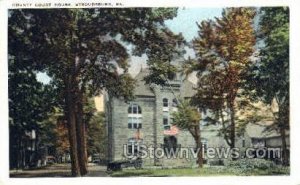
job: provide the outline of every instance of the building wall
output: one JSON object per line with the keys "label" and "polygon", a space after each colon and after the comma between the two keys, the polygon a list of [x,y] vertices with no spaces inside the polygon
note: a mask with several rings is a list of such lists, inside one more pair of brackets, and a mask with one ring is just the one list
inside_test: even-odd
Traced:
{"label": "building wall", "polygon": [[[153,95],[148,91],[147,95],[137,94],[135,100],[127,103],[121,99],[114,98],[110,100],[111,106],[106,105],[106,111],[108,124],[109,146],[109,160],[113,161],[125,159],[124,152],[124,148],[128,143],[129,139],[137,137],[137,129],[128,129],[128,108],[130,103],[139,105],[142,110],[142,127],[139,131],[139,135],[142,140],[144,145],[154,147],[154,149],[163,146],[166,135],[164,135],[164,126],[163,121],[164,115],[169,115],[170,119],[173,112],[178,108],[172,106],[174,97],[189,98],[184,95],[186,92],[186,87],[182,86],[180,81],[174,81],[174,88],[164,87],[153,85],[150,88]],[[221,128],[220,123],[215,125],[201,125],[201,138],[206,141],[207,147],[212,147],[216,148],[229,147],[223,137],[218,133]],[[178,167],[189,166],[194,166],[196,163],[196,159],[168,159],[166,157],[158,159],[144,159],[144,165],[160,165],[166,167],[174,166]],[[195,148],[196,145],[194,140],[190,133],[186,130],[179,130],[179,132],[174,136],[181,148],[185,147],[189,147],[190,149]],[[251,138],[246,134],[242,137],[236,137],[236,147],[240,147],[242,152],[246,148],[251,146]],[[167,98],[169,103],[168,109],[164,108],[163,103],[163,98]],[[207,159],[208,161],[219,160],[217,159]],[[171,119],[168,120],[171,124]]]}
{"label": "building wall", "polygon": [[[115,161],[125,159],[124,155],[124,145],[128,144],[128,139],[136,137],[136,129],[129,129],[127,120],[128,118],[128,108],[131,103],[139,105],[142,110],[142,129],[140,129],[140,135],[143,140],[143,144],[147,146],[160,147],[164,144],[164,134],[163,117],[164,113],[163,104],[163,98],[168,98],[169,102],[169,109],[168,113],[171,118],[171,113],[177,109],[172,106],[172,102],[175,97],[173,93],[166,89],[156,86],[154,89],[155,96],[151,97],[136,96],[136,99],[130,103],[126,103],[121,99],[112,99],[111,131],[112,133],[108,132],[111,136],[110,146],[112,154],[110,160]],[[220,126],[205,126],[202,130],[202,138],[206,139],[209,147],[223,147],[227,146],[224,140],[221,136],[218,136],[218,130]],[[168,158],[152,159],[144,159],[144,165],[161,165],[166,167],[173,166],[179,167],[180,166],[192,166],[196,164],[196,160],[186,159],[166,159]],[[195,148],[196,145],[194,140],[190,133],[186,130],[179,130],[178,134],[174,135],[177,140],[177,144],[183,147]],[[177,96],[181,96],[179,89],[174,92]]]}
{"label": "building wall", "polygon": [[[113,151],[114,155],[113,155],[111,160],[120,160],[124,159],[123,154],[124,149],[124,145],[128,144],[128,140],[131,138],[135,138],[137,133],[137,129],[128,129],[128,111],[129,103],[126,103],[122,100],[114,98],[112,101],[112,114],[113,116],[111,122],[113,130],[113,136],[112,140],[113,144]],[[152,98],[143,98],[137,99],[130,103],[135,103],[142,108],[142,127],[140,130],[140,135],[143,140],[143,144],[149,145],[153,144],[154,137],[153,136],[153,121],[155,104],[155,100]]]}
{"label": "building wall", "polygon": [[[276,148],[277,147],[281,147],[282,145],[282,138],[279,136],[276,137],[266,138],[266,146],[271,148],[272,147]],[[286,142],[288,149],[290,145],[290,141],[289,136],[290,135],[286,136]]]}

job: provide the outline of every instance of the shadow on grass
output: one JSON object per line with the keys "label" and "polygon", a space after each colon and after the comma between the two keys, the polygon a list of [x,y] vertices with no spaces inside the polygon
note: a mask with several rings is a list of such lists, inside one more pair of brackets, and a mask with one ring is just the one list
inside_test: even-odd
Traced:
{"label": "shadow on grass", "polygon": [[69,172],[55,172],[39,173],[31,173],[22,172],[18,173],[10,174],[10,178],[31,178],[48,177],[71,177],[71,173]]}
{"label": "shadow on grass", "polygon": [[131,177],[146,176],[153,176],[153,173],[151,171],[147,171],[143,170],[141,171],[124,171],[114,172],[110,175],[113,177]]}

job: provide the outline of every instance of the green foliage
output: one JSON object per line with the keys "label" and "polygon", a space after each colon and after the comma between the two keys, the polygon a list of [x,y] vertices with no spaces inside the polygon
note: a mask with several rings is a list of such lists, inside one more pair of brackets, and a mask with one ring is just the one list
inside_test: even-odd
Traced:
{"label": "green foliage", "polygon": [[253,159],[242,159],[231,161],[229,162],[228,166],[234,168],[239,169],[243,171],[254,170],[252,169],[266,170],[274,168],[276,166],[275,163],[269,160],[255,158]]}
{"label": "green foliage", "polygon": [[40,141],[42,145],[47,146],[54,146],[56,145],[56,141],[61,139],[60,137],[59,139],[57,132],[56,133],[57,123],[58,117],[62,115],[57,113],[59,112],[57,112],[50,115],[49,115],[48,119],[43,120],[42,129],[41,127],[40,136]]}
{"label": "green foliage", "polygon": [[[106,89],[110,91],[112,95],[132,98],[132,93],[127,89],[133,89],[134,83],[128,74],[126,74],[128,67],[127,61],[129,54],[124,46],[132,43],[133,55],[141,55],[145,52],[149,59],[150,68],[153,69],[156,63],[165,62],[169,62],[170,58],[178,50],[175,46],[184,42],[181,35],[176,36],[168,29],[164,25],[164,20],[173,18],[176,15],[177,9],[171,8],[144,8],[108,9],[102,8],[100,9],[84,9],[22,10],[11,10],[9,21],[9,37],[11,41],[17,40],[18,43],[9,45],[9,49],[13,48],[18,51],[21,50],[20,46],[26,48],[25,54],[28,61],[27,65],[33,66],[39,70],[47,71],[47,74],[53,79],[56,86],[64,88],[63,78],[67,74],[74,73],[77,77],[78,83],[87,85],[90,94],[95,95],[99,94],[101,90]],[[123,69],[124,77],[119,69]],[[162,61],[157,61],[158,57]],[[118,87],[117,91],[114,87]]]}
{"label": "green foliage", "polygon": [[147,77],[146,75],[145,79],[144,79],[146,83],[152,83],[162,85],[167,85],[168,81],[169,80],[173,79],[176,74],[176,73],[178,70],[177,68],[168,62],[163,62],[160,60],[156,60],[154,61],[148,62],[149,66],[150,73]]}
{"label": "green foliage", "polygon": [[177,16],[177,8],[153,8],[150,15],[149,14],[150,19],[158,20],[156,19],[158,19],[162,21],[161,23],[163,24],[163,20],[167,19],[171,19]]}
{"label": "green foliage", "polygon": [[211,167],[197,168],[185,168],[163,169],[144,169],[140,170],[130,169],[125,169],[122,171],[118,171],[113,173],[112,176],[115,177],[130,177],[139,176],[162,177],[166,177],[183,176],[187,177],[188,176],[223,176],[247,176],[252,175],[250,176],[269,175],[289,175],[290,173],[290,169],[285,167],[277,166],[273,168],[266,170],[255,169],[246,171],[238,170],[240,169],[235,168],[220,166],[209,166]]}
{"label": "green foliage", "polygon": [[259,50],[260,48],[259,58],[254,65],[251,66],[248,75],[247,83],[245,85],[245,89],[256,98],[261,100],[270,105],[275,102],[277,103],[278,111],[273,112],[275,121],[271,129],[279,129],[281,134],[283,153],[283,162],[286,166],[288,162],[287,146],[285,140],[285,130],[289,129],[289,116],[290,112],[289,97],[289,11],[288,7],[269,7],[267,8],[261,8],[260,13],[259,27],[258,34],[260,41]]}
{"label": "green foliage", "polygon": [[[244,74],[251,62],[250,57],[253,55],[255,43],[255,37],[253,23],[253,19],[255,15],[254,9],[250,8],[227,8],[223,10],[222,18],[216,18],[213,20],[206,20],[198,24],[199,29],[198,33],[199,37],[193,40],[193,46],[197,57],[195,60],[189,59],[185,64],[183,72],[187,75],[195,71],[197,72],[198,82],[197,92],[193,99],[193,104],[205,111],[209,110],[214,114],[212,120],[221,120],[223,126],[221,133],[223,134],[228,145],[234,147],[235,137],[236,118],[236,114],[235,112],[238,108],[236,102],[239,95],[241,86],[244,82]],[[231,118],[228,120],[225,119],[224,112]],[[242,106],[246,103],[244,102],[239,105]]]}
{"label": "green foliage", "polygon": [[193,71],[197,71],[198,83],[198,91],[195,99],[201,101],[198,104],[204,103],[206,108],[220,109],[222,105],[225,101],[229,106],[233,102],[237,95],[238,90],[242,81],[242,74],[248,64],[254,51],[255,37],[254,38],[253,18],[255,13],[252,9],[244,8],[230,8],[224,10],[222,18],[214,20],[203,21],[198,25],[199,29],[199,37],[194,40],[193,43],[197,56],[197,60],[189,60],[185,65],[185,74],[189,74]]}
{"label": "green foliage", "polygon": [[102,158],[106,157],[107,151],[107,135],[106,131],[105,118],[104,113],[95,113],[88,124],[87,129],[87,140],[88,150],[88,154],[94,154],[99,153],[101,158]]}
{"label": "green foliage", "polygon": [[[251,66],[248,75],[247,83],[245,84],[245,88],[257,99],[259,99],[270,105],[276,101],[278,108],[278,112],[273,112],[273,118],[275,121],[271,129],[280,129],[282,134],[282,130],[289,129],[289,63],[289,9],[286,7],[271,7],[269,8],[261,8],[260,15],[258,35],[261,43],[259,48],[260,50],[259,58],[255,64]],[[287,163],[287,157],[285,153],[285,163]],[[287,149],[283,146],[284,151]]]}
{"label": "green foliage", "polygon": [[178,102],[178,111],[172,113],[173,121],[172,125],[175,125],[181,129],[186,130],[188,130],[193,137],[195,141],[196,146],[200,151],[197,156],[197,163],[200,169],[201,168],[203,167],[203,155],[202,150],[201,137],[200,122],[201,116],[197,109],[197,108],[192,106],[189,99],[187,100],[183,99]]}
{"label": "green foliage", "polygon": [[271,7],[269,8],[261,8],[260,15],[259,29],[258,33],[261,43],[259,48],[260,50],[259,59],[255,65],[253,65],[249,71],[249,76],[247,86],[250,90],[255,90],[256,95],[266,102],[270,104],[275,97],[278,102],[279,106],[283,106],[288,107],[289,93],[289,9],[286,7]]}
{"label": "green foliage", "polygon": [[173,120],[173,124],[177,126],[182,129],[187,129],[187,130],[191,129],[196,126],[199,126],[199,122],[201,118],[200,114],[195,107],[191,106],[190,102],[187,100],[181,100],[178,106],[178,111],[172,113]]}
{"label": "green foliage", "polygon": [[84,107],[84,119],[86,124],[87,122],[87,151],[89,155],[96,154],[100,154],[101,156],[99,157],[104,158],[105,158],[107,153],[107,145],[108,147],[107,141],[107,137],[105,120],[105,116],[104,112],[97,112],[95,105],[94,99],[92,98],[90,99],[89,99],[87,104]]}
{"label": "green foliage", "polygon": [[70,153],[70,148],[68,137],[68,132],[66,122],[64,118],[61,110],[55,107],[55,111],[53,113],[49,115],[48,119],[44,119],[39,135],[40,142],[39,142],[42,147],[48,147],[52,149],[51,154],[51,155],[55,155],[58,158],[67,153]]}
{"label": "green foliage", "polygon": [[[50,84],[46,85],[38,81],[36,77],[37,73],[32,66],[27,66],[26,63],[27,63],[26,58],[23,64],[23,59],[21,59],[19,55],[24,55],[23,51],[18,52],[12,49],[9,56],[8,65],[9,70],[8,75],[8,83],[9,105],[9,116],[11,120],[11,126],[15,126],[20,128],[24,130],[39,129],[41,122],[45,119],[47,119],[49,113],[53,111],[53,107],[57,104],[56,100],[53,98],[57,92],[55,88]],[[11,40],[11,44],[15,44],[15,42]]]}
{"label": "green foliage", "polygon": [[[161,43],[178,36],[174,35],[170,30],[165,27],[164,20],[176,16],[176,9],[150,8],[98,8],[93,9],[15,9],[9,11],[8,29],[9,31],[9,55],[15,56],[22,66],[29,67],[34,70],[46,72],[52,79],[52,83],[58,90],[58,94],[52,94],[60,105],[58,106],[64,110],[65,117],[68,121],[71,148],[74,149],[72,153],[72,175],[78,175],[79,171],[76,158],[81,158],[80,171],[82,175],[86,173],[84,161],[85,150],[84,139],[85,135],[79,136],[84,133],[83,128],[75,123],[85,124],[82,121],[83,115],[82,107],[86,102],[84,101],[85,95],[91,96],[100,94],[103,90],[107,91],[109,95],[119,97],[124,97],[126,101],[132,99],[134,86],[134,81],[128,73],[128,59],[130,54],[126,46],[132,45],[132,54],[137,55],[147,54],[150,61],[160,55],[168,59],[175,50],[174,43],[162,44]],[[78,151],[74,151],[77,147]]]}

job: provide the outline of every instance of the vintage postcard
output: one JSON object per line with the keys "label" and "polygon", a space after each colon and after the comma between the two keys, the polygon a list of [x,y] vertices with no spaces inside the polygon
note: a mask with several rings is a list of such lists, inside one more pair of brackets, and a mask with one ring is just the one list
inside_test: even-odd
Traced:
{"label": "vintage postcard", "polygon": [[293,166],[299,165],[293,162],[291,155],[296,149],[292,136],[293,118],[290,102],[290,69],[291,28],[293,3],[261,4],[226,4],[225,1],[207,6],[175,3],[146,5],[120,1],[58,1],[17,1],[11,2],[5,1],[3,5],[6,34],[5,41],[7,48],[4,52],[4,86],[7,91],[6,106],[3,127],[7,132],[2,140],[6,143],[8,150],[3,160],[7,162],[4,171],[8,183],[13,183],[17,179],[29,178],[40,179],[44,177],[61,180],[65,177],[82,177],[91,183],[90,177],[102,177],[103,181],[108,182],[115,177],[210,177],[211,182],[226,183],[220,179],[214,182],[214,177],[232,178],[234,183],[239,183],[243,180],[254,179],[259,176],[266,176],[266,183],[272,182],[272,178],[278,178],[280,182],[298,183]]}

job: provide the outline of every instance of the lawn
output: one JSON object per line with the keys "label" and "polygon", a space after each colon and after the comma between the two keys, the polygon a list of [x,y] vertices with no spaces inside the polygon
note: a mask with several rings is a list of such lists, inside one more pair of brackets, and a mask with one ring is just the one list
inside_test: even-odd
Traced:
{"label": "lawn", "polygon": [[269,175],[289,175],[289,168],[287,167],[281,167],[264,170],[258,169],[245,170],[239,169],[230,168],[222,167],[205,167],[201,169],[196,168],[192,168],[170,169],[142,169],[138,170],[132,169],[123,169],[122,171],[118,171],[114,172],[110,175],[114,177],[133,177],[137,176],[152,177],[163,177],[190,176],[242,176]]}

